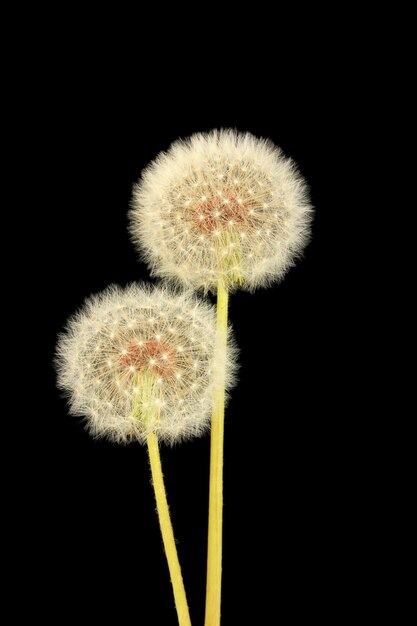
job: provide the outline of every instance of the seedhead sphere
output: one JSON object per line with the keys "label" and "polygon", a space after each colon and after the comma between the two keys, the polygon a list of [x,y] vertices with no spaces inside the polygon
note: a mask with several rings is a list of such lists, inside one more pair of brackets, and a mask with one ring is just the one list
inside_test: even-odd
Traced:
{"label": "seedhead sphere", "polygon": [[235,350],[231,341],[227,356],[215,356],[215,315],[212,305],[198,300],[190,293],[176,293],[167,287],[150,289],[139,285],[132,285],[125,289],[113,287],[89,299],[79,313],[69,321],[67,331],[60,338],[57,351],[58,384],[67,393],[72,413],[85,416],[89,430],[94,436],[103,436],[118,442],[144,441],[150,432],[155,432],[161,440],[171,443],[184,438],[200,435],[209,427],[209,423],[216,369],[222,366],[220,359],[225,359],[229,388],[233,379]]}
{"label": "seedhead sphere", "polygon": [[248,133],[242,134],[229,130],[194,135],[184,141],[176,141],[166,153],[162,153],[148,166],[134,190],[130,219],[130,230],[134,241],[151,267],[153,274],[172,279],[176,282],[207,291],[216,291],[220,279],[227,289],[240,287],[251,290],[280,279],[300,254],[309,238],[311,211],[306,185],[293,162],[284,156],[281,150],[269,141],[259,139]]}

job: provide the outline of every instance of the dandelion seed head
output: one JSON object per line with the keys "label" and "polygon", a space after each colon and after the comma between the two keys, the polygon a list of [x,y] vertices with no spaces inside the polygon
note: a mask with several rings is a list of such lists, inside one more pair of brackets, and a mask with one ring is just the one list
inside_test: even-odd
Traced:
{"label": "dandelion seed head", "polygon": [[[219,365],[219,358],[215,356],[215,312],[210,304],[197,300],[191,292],[176,292],[168,287],[150,288],[134,284],[124,289],[113,287],[88,299],[81,310],[69,321],[66,332],[61,335],[58,342],[56,361],[59,388],[65,390],[72,414],[84,416],[90,433],[95,436],[107,438],[120,443],[135,441],[144,442],[149,432],[155,432],[161,440],[170,443],[186,438],[203,434],[209,427],[214,381],[213,373]],[[231,339],[226,364],[228,389],[233,384],[235,369],[235,348]]]}
{"label": "dandelion seed head", "polygon": [[[280,280],[301,253],[309,238],[312,211],[305,183],[293,162],[284,156],[280,149],[267,140],[259,139],[250,134],[225,130],[194,135],[183,141],[176,141],[166,153],[161,153],[145,170],[139,183],[135,186],[130,214],[130,228],[133,239],[145,260],[150,264],[153,274],[172,279],[180,284],[215,292],[220,277],[230,290],[238,286],[249,290]],[[266,264],[260,256],[268,258]]]}

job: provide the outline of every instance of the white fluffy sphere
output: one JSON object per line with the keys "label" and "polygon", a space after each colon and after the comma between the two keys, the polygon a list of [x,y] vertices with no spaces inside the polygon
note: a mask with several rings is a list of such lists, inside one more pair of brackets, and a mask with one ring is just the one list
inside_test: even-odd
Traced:
{"label": "white fluffy sphere", "polygon": [[304,247],[309,237],[312,208],[309,202],[306,184],[292,161],[284,156],[280,149],[267,140],[259,139],[248,133],[242,134],[229,130],[194,135],[184,141],[176,141],[166,153],[161,153],[145,170],[139,183],[135,186],[130,217],[130,229],[134,241],[151,267],[153,274],[169,278],[193,288],[215,291],[220,279],[228,289],[239,287],[251,290],[282,278]]}
{"label": "white fluffy sphere", "polygon": [[[94,436],[103,436],[117,442],[144,441],[150,432],[155,432],[161,440],[171,443],[181,439],[202,434],[209,426],[214,380],[220,357],[215,357],[215,314],[212,306],[198,300],[190,293],[177,293],[166,287],[152,289],[134,284],[125,289],[114,286],[87,300],[83,308],[69,321],[66,332],[59,339],[57,350],[58,385],[67,393],[72,414],[85,416],[89,430]],[[227,388],[231,386],[235,369],[235,350],[231,341],[226,358]]]}

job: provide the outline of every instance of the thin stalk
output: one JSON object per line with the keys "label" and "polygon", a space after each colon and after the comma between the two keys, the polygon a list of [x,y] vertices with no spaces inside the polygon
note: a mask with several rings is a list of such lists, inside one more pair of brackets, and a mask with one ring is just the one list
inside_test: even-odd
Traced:
{"label": "thin stalk", "polygon": [[180,567],[167,500],[163,477],[157,435],[153,433],[147,437],[147,441],[151,471],[154,490],[162,537],[169,569],[173,590],[179,625],[182,626],[191,626],[191,623],[185,590]]}
{"label": "thin stalk", "polygon": [[209,518],[206,599],[205,626],[220,626],[221,603],[222,553],[223,496],[224,419],[225,395],[225,361],[227,345],[228,295],[228,290],[220,280],[217,295],[217,357],[219,366],[214,394],[214,398],[211,429],[210,481],[209,496]]}

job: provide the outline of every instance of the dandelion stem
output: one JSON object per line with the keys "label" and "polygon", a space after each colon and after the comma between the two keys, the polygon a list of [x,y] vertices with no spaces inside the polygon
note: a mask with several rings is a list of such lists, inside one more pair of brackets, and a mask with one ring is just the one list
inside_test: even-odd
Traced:
{"label": "dandelion stem", "polygon": [[218,286],[217,299],[217,339],[216,348],[219,367],[215,389],[211,428],[210,484],[209,493],[209,515],[206,602],[205,626],[220,626],[221,601],[222,553],[223,494],[223,470],[224,418],[225,394],[225,359],[227,347],[228,290],[220,279]]}
{"label": "dandelion stem", "polygon": [[179,626],[191,626],[191,623],[183,581],[173,531],[166,495],[162,470],[157,436],[153,433],[147,437],[147,441],[153,484],[160,526],[167,560],[170,573],[178,619]]}

